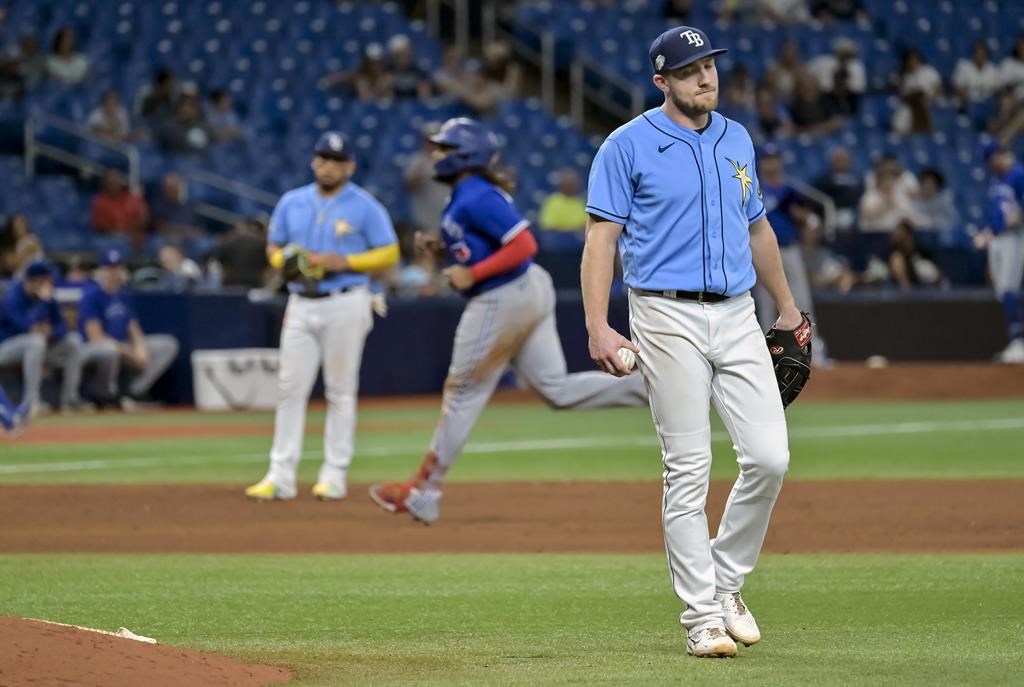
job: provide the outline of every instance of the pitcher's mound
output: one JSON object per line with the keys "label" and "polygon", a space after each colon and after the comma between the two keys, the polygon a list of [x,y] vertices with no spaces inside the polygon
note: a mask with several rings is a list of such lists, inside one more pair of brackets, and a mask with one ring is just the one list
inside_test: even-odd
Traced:
{"label": "pitcher's mound", "polygon": [[226,657],[175,647],[150,644],[82,629],[17,618],[0,616],[0,685],[11,687],[26,685],[54,685],[82,687],[179,687],[184,684],[222,687],[272,685],[287,682],[291,677],[290,671],[282,668],[247,664]]}

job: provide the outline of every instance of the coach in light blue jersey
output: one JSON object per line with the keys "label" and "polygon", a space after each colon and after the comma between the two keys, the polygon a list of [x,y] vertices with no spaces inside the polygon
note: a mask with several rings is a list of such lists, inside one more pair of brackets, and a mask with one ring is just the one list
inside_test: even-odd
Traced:
{"label": "coach in light blue jersey", "polygon": [[[739,594],[745,578],[756,563],[789,459],[785,417],[769,352],[755,317],[750,290],[759,279],[781,312],[777,327],[795,330],[803,321],[784,276],[776,237],[766,217],[751,139],[743,126],[717,113],[718,79],[714,57],[720,53],[702,30],[683,26],[664,32],[649,48],[655,83],[666,97],[663,106],[645,112],[612,133],[601,147],[592,165],[587,206],[589,216],[582,268],[582,283],[592,359],[608,373],[624,374],[630,358],[619,349],[634,350],[648,389],[653,416],[663,450],[665,539],[674,591],[687,607],[680,620],[687,632],[687,651],[698,657],[735,656],[737,641],[750,646],[761,638],[758,627]],[[728,429],[737,451],[740,472],[715,539],[709,541],[705,507],[711,459],[709,405],[713,403]],[[624,280],[629,287],[631,342],[607,325],[608,296],[616,244],[622,256]]]}

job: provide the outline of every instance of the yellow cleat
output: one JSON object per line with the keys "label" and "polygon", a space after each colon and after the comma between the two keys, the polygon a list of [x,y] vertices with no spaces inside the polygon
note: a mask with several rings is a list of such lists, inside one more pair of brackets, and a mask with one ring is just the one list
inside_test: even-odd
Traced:
{"label": "yellow cleat", "polygon": [[289,494],[280,489],[276,483],[266,479],[245,489],[245,495],[250,498],[261,501],[288,500],[294,498],[294,493]]}
{"label": "yellow cleat", "polygon": [[323,501],[335,501],[344,499],[347,495],[347,490],[345,485],[334,482],[321,481],[315,484],[312,489],[312,495],[316,498]]}

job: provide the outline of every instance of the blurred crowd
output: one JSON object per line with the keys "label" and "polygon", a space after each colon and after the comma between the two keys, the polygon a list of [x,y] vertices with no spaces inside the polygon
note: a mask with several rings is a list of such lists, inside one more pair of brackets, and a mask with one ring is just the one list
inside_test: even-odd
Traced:
{"label": "blurred crowd", "polygon": [[[795,199],[780,210],[796,225],[816,287],[846,290],[862,285],[892,284],[904,288],[939,285],[946,282],[930,252],[955,243],[964,225],[942,171],[932,168],[908,170],[893,156],[882,155],[870,169],[858,169],[848,149],[831,149],[826,172],[812,179],[800,170],[780,170],[780,181]],[[175,287],[238,285],[274,289],[262,252],[254,249],[266,231],[258,219],[245,219],[197,254],[191,241],[210,234],[210,224],[197,214],[185,178],[169,173],[147,193],[131,187],[123,174],[111,169],[102,174],[91,208],[90,224],[95,235],[125,237],[141,257],[157,240],[157,261],[139,264],[142,283]],[[824,135],[841,129],[848,118],[857,116],[870,86],[865,66],[855,41],[836,37],[830,53],[804,58],[796,42],[786,42],[758,80],[743,62],[722,75],[721,111],[749,124],[756,141],[772,141],[800,135]],[[491,114],[500,102],[522,95],[523,70],[507,43],[485,44],[478,59],[469,59],[450,46],[435,69],[419,58],[408,36],[400,34],[366,46],[357,68],[323,74],[317,85],[323,91],[362,101],[438,98],[460,103],[479,115]],[[1007,55],[992,55],[984,42],[966,47],[952,74],[940,74],[917,49],[907,48],[886,89],[899,101],[885,127],[900,134],[932,132],[935,107],[956,107],[975,127],[1005,143],[1014,140],[1024,125],[1024,34]],[[113,142],[154,141],[164,152],[189,155],[246,138],[246,118],[223,85],[181,82],[172,69],[160,68],[137,94],[107,90],[82,124],[96,136]],[[404,182],[411,204],[411,223],[399,227],[403,248],[402,268],[382,279],[388,289],[402,294],[423,295],[444,292],[436,264],[411,250],[413,230],[433,230],[447,200],[447,189],[432,179],[431,124],[424,128],[423,148],[408,159]],[[66,26],[55,32],[46,52],[32,35],[24,35],[0,57],[0,98],[17,99],[44,81],[73,84],[89,78],[90,63],[76,48],[75,30]],[[537,209],[534,227],[541,235],[541,246],[578,251],[585,222],[585,181],[575,169],[547,170],[556,188]],[[821,22],[868,22],[861,0],[721,0],[718,14],[723,21]],[[24,214],[13,214],[0,229],[0,278],[20,275],[28,264],[46,254]],[[665,20],[687,22],[697,0],[665,0]],[[835,217],[826,217],[823,196],[835,206]],[[234,257],[239,244],[253,246]]]}

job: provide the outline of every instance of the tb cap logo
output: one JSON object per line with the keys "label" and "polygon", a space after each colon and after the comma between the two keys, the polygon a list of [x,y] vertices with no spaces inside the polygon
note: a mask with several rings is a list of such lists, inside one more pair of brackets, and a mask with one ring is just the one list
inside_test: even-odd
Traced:
{"label": "tb cap logo", "polygon": [[689,45],[700,47],[704,45],[704,40],[698,33],[692,30],[688,30],[679,34],[681,38],[687,39]]}

